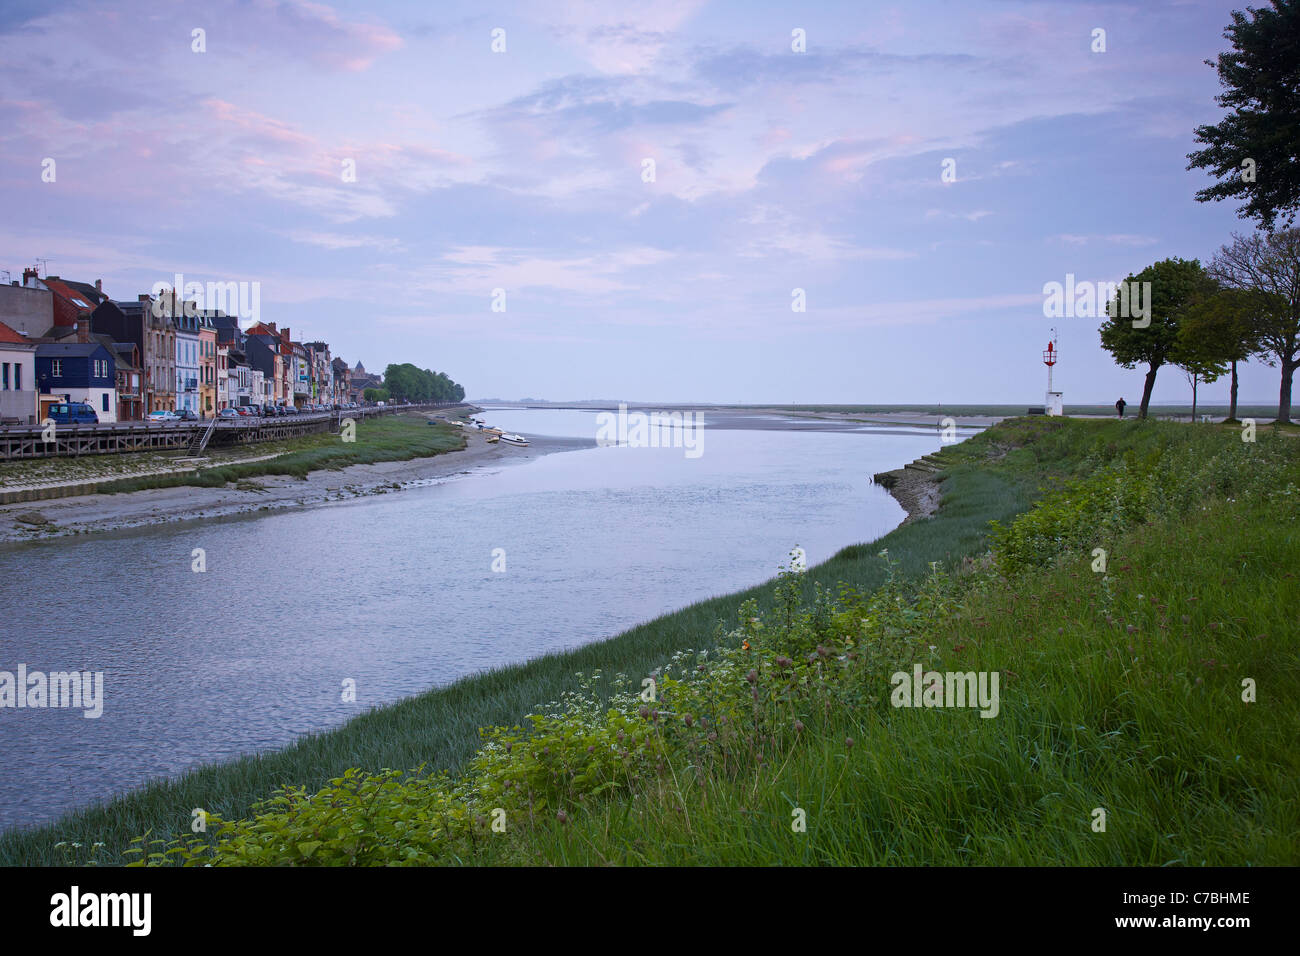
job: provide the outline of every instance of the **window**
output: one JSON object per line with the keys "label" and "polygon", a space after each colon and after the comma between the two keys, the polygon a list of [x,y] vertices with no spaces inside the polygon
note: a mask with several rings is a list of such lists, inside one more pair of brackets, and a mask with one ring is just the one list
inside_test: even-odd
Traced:
{"label": "window", "polygon": [[102,409],[105,413],[109,411],[109,397],[106,392],[101,396],[102,400]]}
{"label": "window", "polygon": [[5,390],[9,390],[10,363],[0,363],[0,389]]}
{"label": "window", "polygon": [[14,389],[21,391],[22,389],[22,365],[18,363],[15,363],[13,368],[14,376]]}
{"label": "window", "polygon": [[54,378],[58,378],[62,376],[61,361],[56,359],[51,361],[51,376]]}

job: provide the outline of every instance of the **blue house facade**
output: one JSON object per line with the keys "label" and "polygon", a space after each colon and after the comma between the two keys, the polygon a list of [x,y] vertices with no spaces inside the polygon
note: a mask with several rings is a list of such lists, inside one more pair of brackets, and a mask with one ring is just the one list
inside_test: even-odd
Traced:
{"label": "blue house facade", "polygon": [[35,358],[35,372],[40,394],[41,417],[45,419],[47,405],[59,402],[84,402],[94,409],[101,423],[117,421],[116,364],[114,355],[101,343],[42,343],[37,346]]}

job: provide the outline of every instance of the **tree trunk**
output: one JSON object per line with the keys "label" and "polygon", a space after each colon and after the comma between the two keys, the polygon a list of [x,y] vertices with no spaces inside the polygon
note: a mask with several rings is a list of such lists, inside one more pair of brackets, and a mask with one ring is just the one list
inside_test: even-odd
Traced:
{"label": "tree trunk", "polygon": [[1193,386],[1193,400],[1191,418],[1193,425],[1196,421],[1197,403],[1197,396],[1198,376],[1193,374],[1192,384]]}
{"label": "tree trunk", "polygon": [[1139,419],[1147,419],[1149,403],[1159,366],[1157,365],[1151,365],[1145,377],[1144,389],[1141,401],[1139,415]]}
{"label": "tree trunk", "polygon": [[1237,419],[1238,376],[1237,367],[1237,361],[1234,359],[1231,364],[1230,405],[1228,420],[1230,422],[1235,423]]}
{"label": "tree trunk", "polygon": [[1290,414],[1293,376],[1298,364],[1296,358],[1284,358],[1281,363],[1281,380],[1278,415],[1277,420],[1281,423],[1290,424]]}

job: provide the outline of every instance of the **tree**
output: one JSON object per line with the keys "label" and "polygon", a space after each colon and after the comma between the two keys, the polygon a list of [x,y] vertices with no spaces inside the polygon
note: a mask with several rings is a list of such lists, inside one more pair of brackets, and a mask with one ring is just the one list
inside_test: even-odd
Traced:
{"label": "tree", "polygon": [[1206,64],[1216,67],[1223,92],[1215,98],[1218,105],[1230,111],[1218,124],[1198,126],[1194,138],[1205,147],[1188,155],[1188,169],[1204,168],[1219,182],[1196,193],[1198,202],[1219,201],[1228,197],[1245,197],[1246,203],[1237,210],[1240,217],[1256,219],[1269,231],[1280,216],[1289,227],[1300,204],[1300,105],[1300,0],[1271,0],[1271,7],[1231,12],[1232,23],[1224,30],[1224,37],[1233,47]]}
{"label": "tree", "polygon": [[461,401],[464,397],[464,389],[452,380],[444,373],[436,373],[427,369],[422,370],[409,363],[398,365],[389,364],[385,372],[385,385],[396,399],[414,402],[443,401]]}
{"label": "tree", "polygon": [[1198,387],[1201,382],[1212,383],[1226,372],[1226,362],[1206,340],[1188,337],[1185,325],[1180,330],[1178,339],[1170,354],[1170,363],[1182,369],[1192,387],[1193,397],[1191,417],[1193,424],[1196,420]]}
{"label": "tree", "polygon": [[379,388],[367,388],[363,390],[363,399],[368,402],[377,402],[381,401],[388,402],[390,394],[387,389]]}
{"label": "tree", "polygon": [[[1139,413],[1140,420],[1146,418],[1158,370],[1169,361],[1178,340],[1179,323],[1190,306],[1213,291],[1213,284],[1198,260],[1171,258],[1154,263],[1136,275],[1129,275],[1124,284],[1128,290],[1138,290],[1149,282],[1149,293],[1145,297],[1149,314],[1140,320],[1129,317],[1133,310],[1121,310],[1122,293],[1112,299],[1107,308],[1109,318],[1100,328],[1102,345],[1122,367],[1131,369],[1141,362],[1148,365]],[[1129,300],[1137,299],[1138,292],[1130,291]]]}
{"label": "tree", "polygon": [[1238,363],[1246,361],[1260,349],[1255,329],[1257,316],[1269,308],[1269,297],[1262,293],[1238,289],[1227,288],[1219,290],[1191,308],[1180,328],[1178,349],[1185,352],[1198,350],[1230,365],[1230,404],[1227,423],[1238,424],[1236,415],[1238,394]]}
{"label": "tree", "polygon": [[1269,365],[1280,365],[1281,375],[1277,420],[1289,424],[1294,373],[1300,362],[1300,228],[1258,234],[1248,237],[1234,235],[1232,244],[1223,246],[1211,262],[1210,273],[1224,287],[1256,293],[1260,306],[1253,323],[1259,353]]}

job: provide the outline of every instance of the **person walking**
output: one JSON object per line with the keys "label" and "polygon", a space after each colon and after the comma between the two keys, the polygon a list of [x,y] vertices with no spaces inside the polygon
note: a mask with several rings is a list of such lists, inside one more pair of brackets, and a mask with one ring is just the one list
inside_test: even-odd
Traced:
{"label": "person walking", "polygon": [[1122,397],[1114,404],[1117,411],[1118,417],[1123,418],[1126,405],[1125,401]]}

